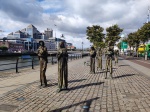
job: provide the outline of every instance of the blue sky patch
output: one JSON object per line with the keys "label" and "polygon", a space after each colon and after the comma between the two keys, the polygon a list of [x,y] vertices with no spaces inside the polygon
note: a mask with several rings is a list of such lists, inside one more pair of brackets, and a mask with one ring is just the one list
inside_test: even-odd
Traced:
{"label": "blue sky patch", "polygon": [[46,1],[44,0],[36,0],[39,2]]}

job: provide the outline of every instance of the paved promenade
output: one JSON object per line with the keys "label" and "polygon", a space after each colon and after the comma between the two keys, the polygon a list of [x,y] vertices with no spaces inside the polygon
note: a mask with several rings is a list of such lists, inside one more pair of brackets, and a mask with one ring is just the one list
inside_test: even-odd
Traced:
{"label": "paved promenade", "polygon": [[[114,66],[113,79],[104,79],[105,76],[103,71],[97,71],[96,74],[89,74],[89,66],[83,64],[89,60],[89,57],[76,60],[69,61],[68,65],[69,67],[69,91],[63,91],[59,93],[56,92],[57,88],[57,64],[53,65],[48,64],[48,68],[46,73],[48,81],[48,87],[40,89],[39,86],[40,85],[39,78],[39,67],[37,67],[33,70],[27,69],[22,72],[18,74],[12,74],[6,76],[2,74],[0,78],[0,112],[150,112],[150,84],[149,75],[144,73],[140,70],[143,66],[138,66],[134,63],[126,60],[119,60],[119,66]],[[144,68],[145,71],[149,72],[150,69]],[[105,63],[104,64],[103,69],[105,65]]]}

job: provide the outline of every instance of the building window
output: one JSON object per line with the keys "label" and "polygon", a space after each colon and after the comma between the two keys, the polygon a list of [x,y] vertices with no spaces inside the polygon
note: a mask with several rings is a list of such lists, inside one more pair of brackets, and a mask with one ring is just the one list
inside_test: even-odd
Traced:
{"label": "building window", "polygon": [[20,38],[20,34],[14,34],[15,39],[16,38]]}

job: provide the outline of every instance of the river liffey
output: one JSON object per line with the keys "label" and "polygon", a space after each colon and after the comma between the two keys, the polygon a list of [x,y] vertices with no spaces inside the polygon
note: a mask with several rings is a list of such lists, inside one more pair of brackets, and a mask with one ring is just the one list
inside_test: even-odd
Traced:
{"label": "river liffey", "polygon": [[[17,67],[19,68],[23,68],[32,66],[32,61],[34,66],[35,66],[39,64],[39,61],[37,56],[34,56],[26,59],[21,57],[1,57],[0,60],[0,71],[4,71],[12,69],[16,69],[17,60],[18,58],[18,63]],[[52,59],[55,63],[57,61],[56,57],[53,57],[53,60],[52,57],[48,57],[49,64],[51,61],[52,63]]]}
{"label": "river liffey", "polygon": [[[18,68],[23,68],[35,66],[39,65],[39,60],[37,56],[33,56],[29,57],[31,56],[24,57],[12,56],[14,57],[9,56],[11,57],[0,57],[0,72],[3,71],[13,70],[11,69],[16,70],[16,66]],[[48,63],[56,63],[57,61],[57,57],[55,56],[51,57],[53,56],[49,56],[48,59]],[[75,54],[69,54],[69,58],[71,59],[72,58],[77,58],[81,57],[81,54],[77,53]]]}

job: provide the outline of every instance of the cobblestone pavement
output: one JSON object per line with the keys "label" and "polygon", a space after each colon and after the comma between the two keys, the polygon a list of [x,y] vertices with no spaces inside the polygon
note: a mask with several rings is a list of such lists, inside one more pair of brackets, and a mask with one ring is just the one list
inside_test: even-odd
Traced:
{"label": "cobblestone pavement", "polygon": [[122,58],[123,58],[130,61],[138,64],[150,69],[150,65],[149,67],[150,64],[150,60],[149,59],[147,60],[144,59],[144,57],[138,57],[126,56],[122,56]]}
{"label": "cobblestone pavement", "polygon": [[113,79],[104,79],[105,75],[104,71],[97,71],[96,74],[89,74],[89,66],[83,64],[90,59],[89,58],[85,58],[76,60],[69,62],[69,91],[63,91],[59,93],[56,92],[57,88],[57,68],[56,64],[53,70],[55,72],[49,77],[47,77],[48,81],[48,87],[40,89],[39,86],[39,80],[32,83],[22,87],[14,90],[8,93],[4,96],[0,98],[0,112],[150,112],[150,82],[148,78],[144,75],[138,72],[130,66],[125,64],[120,60],[119,62],[119,66],[114,66]]}

